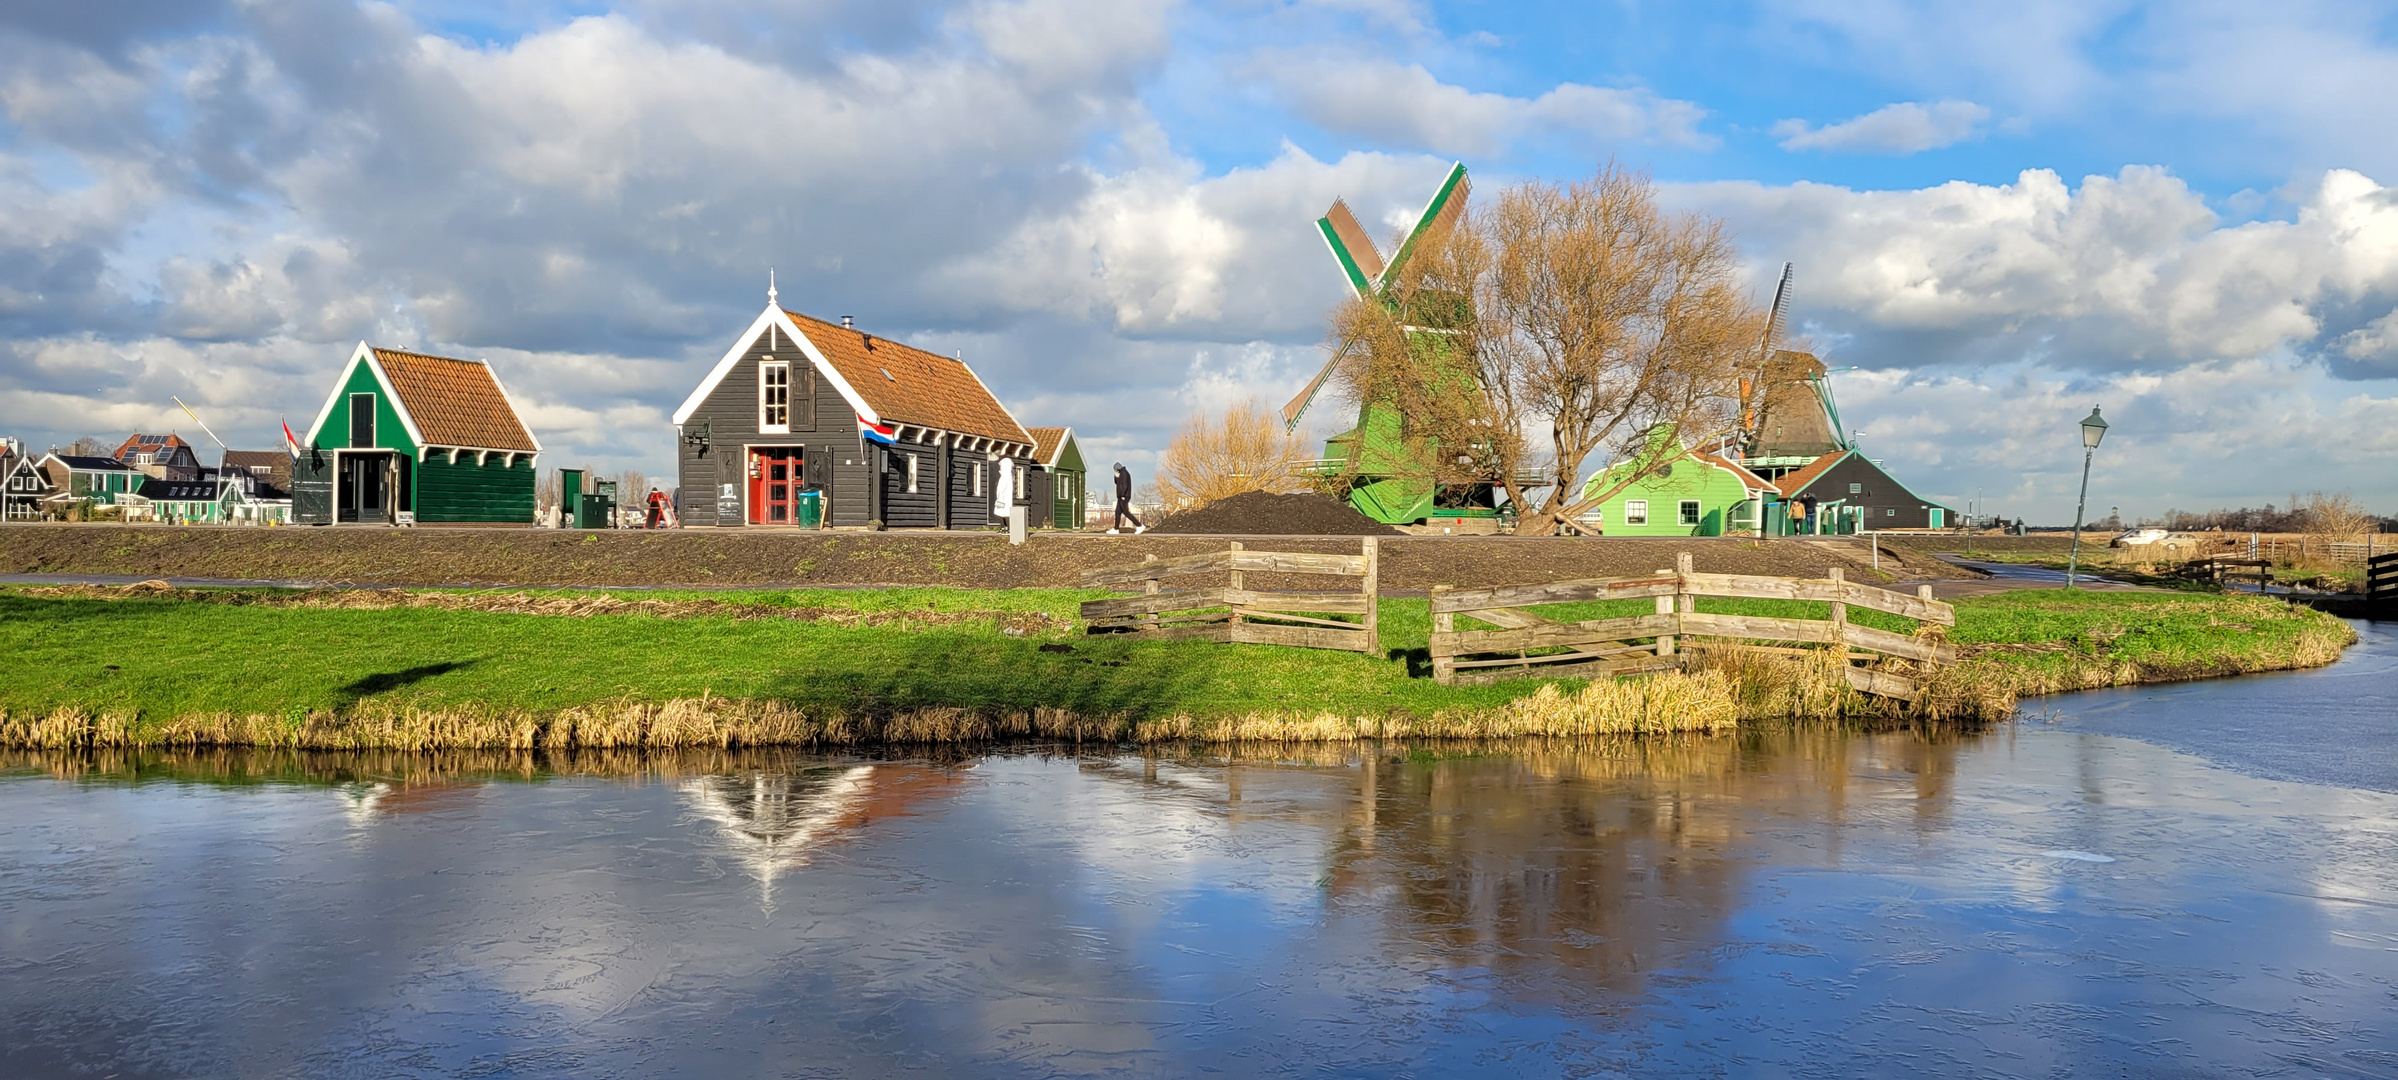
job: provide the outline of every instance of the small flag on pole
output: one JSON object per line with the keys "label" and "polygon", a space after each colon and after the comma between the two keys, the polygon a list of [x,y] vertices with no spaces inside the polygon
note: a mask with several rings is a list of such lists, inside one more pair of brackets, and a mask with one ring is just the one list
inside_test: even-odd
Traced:
{"label": "small flag on pole", "polygon": [[300,444],[289,428],[287,420],[282,420],[282,429],[285,448],[289,456],[296,462],[301,456]]}
{"label": "small flag on pole", "polygon": [[892,445],[896,443],[896,425],[885,423],[879,424],[868,421],[863,417],[858,417],[858,423],[862,436],[871,441],[885,445]]}

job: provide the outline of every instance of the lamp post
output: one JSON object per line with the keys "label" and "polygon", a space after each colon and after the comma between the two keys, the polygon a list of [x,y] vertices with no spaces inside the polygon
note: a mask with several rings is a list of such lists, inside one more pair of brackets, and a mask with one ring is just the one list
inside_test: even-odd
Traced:
{"label": "lamp post", "polygon": [[2094,406],[2092,413],[2080,423],[2085,452],[2085,462],[2080,495],[2078,501],[2068,571],[2067,589],[2076,587],[2078,564],[2078,553],[2091,463],[2094,452],[2102,440],[2109,424],[2101,417],[2099,407]]}

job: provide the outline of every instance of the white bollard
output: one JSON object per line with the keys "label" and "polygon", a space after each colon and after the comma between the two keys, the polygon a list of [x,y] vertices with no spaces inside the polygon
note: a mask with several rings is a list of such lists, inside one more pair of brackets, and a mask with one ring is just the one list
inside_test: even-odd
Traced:
{"label": "white bollard", "polygon": [[1028,507],[1021,505],[1009,507],[1008,514],[1010,544],[1021,545],[1026,542],[1028,531]]}

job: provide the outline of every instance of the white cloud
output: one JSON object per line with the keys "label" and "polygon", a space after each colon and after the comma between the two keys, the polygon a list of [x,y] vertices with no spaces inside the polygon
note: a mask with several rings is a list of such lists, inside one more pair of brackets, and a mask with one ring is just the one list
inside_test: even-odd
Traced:
{"label": "white cloud", "polygon": [[1946,100],[1927,104],[1912,102],[1892,104],[1843,122],[1816,128],[1802,120],[1792,119],[1776,123],[1772,130],[1782,149],[1906,155],[1949,146],[1974,136],[1979,126],[1991,116],[1989,108],[1967,101]]}
{"label": "white cloud", "polygon": [[1533,99],[1479,91],[1440,81],[1422,66],[1382,60],[1342,59],[1313,54],[1268,51],[1252,61],[1252,68],[1276,87],[1293,108],[1317,126],[1393,146],[1461,157],[1497,154],[1522,139],[1562,138],[1587,149],[1621,143],[1645,143],[1700,148],[1712,146],[1715,140],[1697,130],[1707,111],[1692,102],[1664,98],[1645,88],[1611,88],[1564,82]]}

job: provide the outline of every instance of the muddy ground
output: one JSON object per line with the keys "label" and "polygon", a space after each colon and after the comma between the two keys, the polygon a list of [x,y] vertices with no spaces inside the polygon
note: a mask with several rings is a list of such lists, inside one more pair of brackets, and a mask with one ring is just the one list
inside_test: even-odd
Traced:
{"label": "muddy ground", "polygon": [[[361,585],[673,586],[936,585],[997,588],[1077,585],[1086,570],[1222,549],[1228,537],[1037,534],[1019,548],[998,534],[676,530],[659,532],[504,529],[268,528],[19,524],[0,526],[0,574],[75,574],[268,580]],[[1404,593],[1439,584],[1475,586],[1642,574],[1673,565],[1675,552],[1690,551],[1699,571],[1817,577],[1839,565],[1855,580],[1876,581],[1866,543],[1854,539],[1812,540],[1454,537],[1381,537],[1383,588]],[[1931,557],[1931,552],[1958,550],[1952,538],[1927,538],[1883,544],[1881,581],[1972,576]],[[1247,537],[1254,549],[1353,553],[1361,549],[1355,537]],[[2007,542],[2028,546],[2063,543],[2032,536]],[[1252,587],[1285,587],[1257,580]]]}

